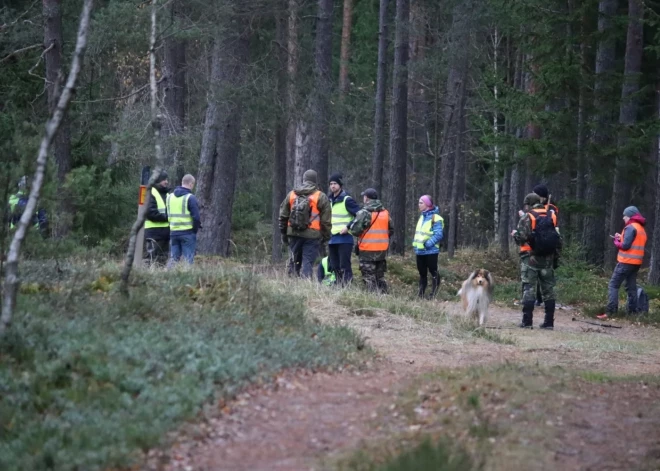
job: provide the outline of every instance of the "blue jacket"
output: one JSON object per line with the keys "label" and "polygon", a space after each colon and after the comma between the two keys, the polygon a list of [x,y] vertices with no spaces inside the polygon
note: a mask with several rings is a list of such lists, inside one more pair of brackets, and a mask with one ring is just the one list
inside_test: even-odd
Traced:
{"label": "blue jacket", "polygon": [[193,230],[176,231],[170,232],[171,236],[179,236],[192,234],[196,234],[201,227],[200,213],[197,200],[195,196],[191,194],[192,193],[189,189],[179,186],[173,192],[175,197],[180,197],[186,194],[190,194],[192,195],[188,199],[187,206],[189,210],[193,220]]}
{"label": "blue jacket", "polygon": [[[439,220],[433,224],[432,228],[433,234],[429,240],[425,241],[425,249],[414,249],[417,256],[418,255],[430,255],[439,253],[439,248],[434,246],[443,240],[443,222]],[[436,205],[433,209],[422,212],[420,217],[423,217],[425,222],[429,221],[434,215],[439,215],[439,210]]]}
{"label": "blue jacket", "polygon": [[[336,198],[331,191],[328,195],[331,205],[345,201],[347,211],[354,217],[360,209],[360,208],[356,201],[342,190]],[[329,244],[353,244],[353,236],[349,233],[343,235],[341,234],[332,235]]]}

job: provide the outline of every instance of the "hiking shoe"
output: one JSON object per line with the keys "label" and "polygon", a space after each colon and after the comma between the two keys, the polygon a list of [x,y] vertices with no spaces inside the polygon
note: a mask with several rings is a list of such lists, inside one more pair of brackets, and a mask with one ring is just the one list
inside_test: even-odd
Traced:
{"label": "hiking shoe", "polygon": [[553,330],[554,328],[554,326],[550,324],[548,324],[544,322],[545,323],[540,324],[539,327],[540,329],[549,330]]}
{"label": "hiking shoe", "polygon": [[596,318],[603,320],[608,319],[608,317],[609,317],[607,313],[602,313],[604,314],[597,315]]}
{"label": "hiking shoe", "polygon": [[526,329],[533,329],[533,325],[532,324],[528,324],[523,323],[519,324],[519,328]]}

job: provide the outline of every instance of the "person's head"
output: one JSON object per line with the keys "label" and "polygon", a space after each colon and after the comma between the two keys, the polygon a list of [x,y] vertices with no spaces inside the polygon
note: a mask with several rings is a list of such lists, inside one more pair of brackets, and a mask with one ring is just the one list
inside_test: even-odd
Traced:
{"label": "person's head", "polygon": [[633,216],[638,215],[642,215],[636,206],[630,206],[626,208],[625,208],[623,212],[623,219],[625,223],[629,223],[628,222]]}
{"label": "person's head", "polygon": [[378,194],[376,190],[372,188],[369,188],[364,191],[360,194],[363,196],[363,200],[365,204],[371,201],[372,200],[377,200],[378,198]]}
{"label": "person's head", "polygon": [[317,185],[317,172],[311,169],[308,170],[303,173],[303,183],[311,183],[315,185]]}
{"label": "person's head", "polygon": [[192,175],[188,174],[187,174],[183,177],[181,186],[190,190],[194,189],[195,183],[195,179]]}
{"label": "person's head", "polygon": [[541,198],[538,194],[534,193],[529,193],[531,194],[526,195],[523,202],[523,210],[527,210],[535,205],[541,204]]}
{"label": "person's head", "polygon": [[19,180],[17,186],[19,191],[23,192],[26,191],[27,187],[27,176],[22,176]]}
{"label": "person's head", "polygon": [[163,188],[167,188],[169,183],[168,180],[168,176],[167,172],[163,170],[159,175],[156,180],[154,184],[159,187]]}
{"label": "person's head", "polygon": [[330,176],[329,181],[329,188],[331,192],[335,195],[338,195],[341,191],[343,187],[343,180],[342,182],[343,177],[342,177],[341,173],[335,173]]}
{"label": "person's head", "polygon": [[418,209],[423,212],[434,208],[434,205],[432,199],[430,195],[424,195],[419,198],[418,205]]}
{"label": "person's head", "polygon": [[549,192],[546,185],[542,184],[537,184],[533,189],[533,193],[537,194],[541,199],[542,202],[547,201],[549,197]]}

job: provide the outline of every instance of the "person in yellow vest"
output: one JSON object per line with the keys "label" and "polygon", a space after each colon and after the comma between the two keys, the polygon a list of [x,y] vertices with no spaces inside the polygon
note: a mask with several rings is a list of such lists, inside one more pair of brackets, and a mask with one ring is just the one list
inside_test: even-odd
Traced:
{"label": "person in yellow vest", "polygon": [[313,170],[307,170],[303,175],[303,184],[287,194],[280,207],[279,220],[279,226],[283,243],[288,244],[290,254],[288,268],[288,274],[312,279],[313,274],[313,265],[319,255],[321,243],[325,243],[330,239],[331,231],[331,215],[332,209],[327,196],[318,189],[317,178],[317,172]]}
{"label": "person in yellow vest", "polygon": [[387,267],[386,261],[390,240],[393,234],[393,223],[389,213],[378,198],[377,190],[369,188],[362,193],[364,205],[355,218],[349,225],[348,229],[350,233],[358,237],[357,249],[359,260],[359,267],[366,287],[368,291],[387,293],[388,287],[384,277]]}
{"label": "person in yellow vest", "polygon": [[645,226],[646,221],[636,206],[628,206],[623,213],[624,226],[623,234],[616,233],[613,240],[614,245],[618,248],[617,264],[608,286],[608,301],[606,313],[596,316],[601,319],[605,319],[610,315],[616,314],[618,310],[618,293],[622,283],[626,283],[628,314],[635,314],[637,310],[637,292],[636,277],[643,262],[647,237]]}
{"label": "person in yellow vest", "polygon": [[181,186],[177,187],[173,192],[167,195],[166,202],[167,213],[170,231],[170,259],[168,263],[170,267],[175,263],[179,261],[182,256],[189,264],[193,264],[196,246],[196,235],[201,226],[200,216],[198,204],[196,197],[192,193],[195,183],[195,179],[192,175],[188,174],[183,177]]}
{"label": "person in yellow vest", "polygon": [[420,276],[418,294],[419,298],[424,298],[428,282],[428,273],[430,272],[432,279],[432,290],[428,298],[431,299],[435,296],[439,285],[438,264],[438,256],[440,249],[440,243],[443,238],[444,219],[440,216],[438,207],[434,205],[430,195],[422,195],[418,202],[418,208],[421,213],[417,224],[413,241],[413,246],[416,256],[416,262],[418,271]]}
{"label": "person in yellow vest", "polygon": [[151,196],[147,210],[144,228],[145,248],[144,253],[147,261],[157,264],[165,265],[168,259],[170,242],[170,229],[167,215],[166,202],[167,194],[169,190],[168,185],[168,172],[162,171],[154,183],[151,189]]}
{"label": "person in yellow vest", "polygon": [[343,286],[347,285],[352,281],[353,277],[351,262],[354,241],[352,235],[348,233],[348,225],[353,220],[360,208],[357,202],[344,191],[342,177],[341,173],[335,173],[329,177],[329,186],[330,192],[328,195],[332,208],[332,227],[331,232],[332,236],[328,244],[329,264],[329,268],[335,275],[338,282]]}
{"label": "person in yellow vest", "polygon": [[319,282],[324,284],[328,286],[335,284],[336,280],[335,273],[330,270],[328,260],[329,262],[329,257],[327,256],[321,260],[321,262],[318,267],[317,272],[317,278]]}

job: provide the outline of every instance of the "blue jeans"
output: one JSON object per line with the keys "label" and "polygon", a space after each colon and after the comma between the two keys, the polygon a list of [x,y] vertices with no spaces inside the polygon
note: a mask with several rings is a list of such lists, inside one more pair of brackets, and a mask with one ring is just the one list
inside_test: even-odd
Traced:
{"label": "blue jeans", "polygon": [[608,298],[607,313],[612,314],[616,313],[618,309],[618,295],[619,289],[625,280],[626,285],[628,310],[629,314],[637,311],[637,291],[636,278],[641,265],[626,264],[618,262],[615,268],[608,287]]}
{"label": "blue jeans", "polygon": [[172,235],[170,239],[170,259],[168,265],[170,267],[181,259],[181,255],[190,264],[192,264],[194,259],[196,244],[196,234],[187,234],[185,235]]}

